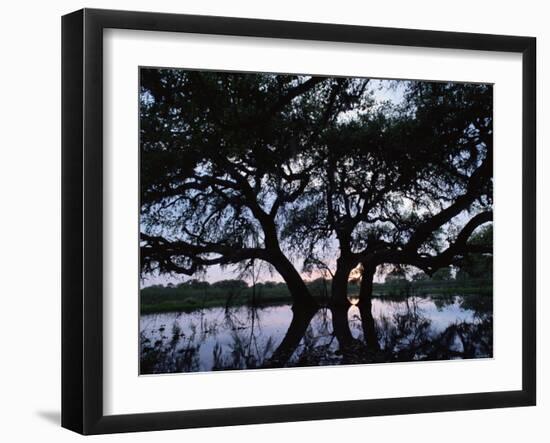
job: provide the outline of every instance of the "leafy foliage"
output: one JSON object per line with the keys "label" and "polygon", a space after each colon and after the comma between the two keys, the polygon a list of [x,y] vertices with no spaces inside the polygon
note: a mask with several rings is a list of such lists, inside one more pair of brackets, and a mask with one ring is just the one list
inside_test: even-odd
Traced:
{"label": "leafy foliage", "polygon": [[[357,78],[333,78],[292,75],[219,73],[145,68],[141,70],[140,109],[141,189],[141,260],[144,272],[174,272],[193,276],[210,266],[239,264],[244,267],[257,259],[266,262],[281,274],[296,302],[312,298],[295,265],[300,264],[305,271],[326,270],[332,274],[332,296],[345,299],[349,274],[360,262],[369,271],[384,263],[415,266],[430,274],[463,258],[469,251],[488,252],[490,245],[467,241],[478,226],[492,220],[492,87],[487,85],[421,82],[383,82]],[[391,88],[403,87],[402,103],[385,102],[377,98],[375,85]]]}

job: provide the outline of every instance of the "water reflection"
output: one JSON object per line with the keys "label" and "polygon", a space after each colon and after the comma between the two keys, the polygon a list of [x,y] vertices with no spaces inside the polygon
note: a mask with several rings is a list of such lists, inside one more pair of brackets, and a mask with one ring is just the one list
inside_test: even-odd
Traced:
{"label": "water reflection", "polygon": [[144,315],[140,317],[141,374],[285,367],[334,365],[424,360],[438,360],[492,357],[492,297],[469,295],[445,297],[411,297],[404,299],[373,299],[372,303],[363,303],[337,308],[323,307],[317,310],[292,309],[289,305],[258,307],[213,308],[189,313],[168,313]]}

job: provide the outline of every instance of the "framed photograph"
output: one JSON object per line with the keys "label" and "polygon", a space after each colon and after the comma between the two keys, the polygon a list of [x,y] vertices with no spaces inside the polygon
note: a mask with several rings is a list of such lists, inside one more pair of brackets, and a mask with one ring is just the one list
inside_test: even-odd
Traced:
{"label": "framed photograph", "polygon": [[62,169],[63,175],[62,426],[80,433],[92,434],[535,405],[536,398],[535,311],[536,220],[535,215],[535,38],[231,18],[84,9],[62,17]]}

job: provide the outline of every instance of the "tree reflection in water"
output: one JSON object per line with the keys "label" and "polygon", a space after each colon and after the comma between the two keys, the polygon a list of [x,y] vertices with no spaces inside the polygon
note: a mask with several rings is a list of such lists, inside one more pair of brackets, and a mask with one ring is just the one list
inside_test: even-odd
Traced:
{"label": "tree reflection in water", "polygon": [[492,357],[492,297],[470,295],[446,297],[410,297],[404,300],[373,299],[372,303],[314,309],[294,309],[287,305],[264,307],[248,307],[209,309],[187,313],[168,313],[142,316],[140,323],[141,374],[149,374],[244,369],[335,365],[477,358]]}

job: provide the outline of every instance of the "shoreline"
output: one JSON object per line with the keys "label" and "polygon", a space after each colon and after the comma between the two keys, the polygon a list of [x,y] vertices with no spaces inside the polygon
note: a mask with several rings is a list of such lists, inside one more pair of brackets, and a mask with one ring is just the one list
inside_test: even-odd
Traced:
{"label": "shoreline", "polygon": [[[220,308],[257,307],[259,308],[278,305],[291,304],[291,297],[285,294],[266,295],[257,294],[254,299],[248,294],[239,294],[228,299],[228,295],[222,296],[217,295],[198,297],[194,295],[184,295],[175,297],[157,298],[153,301],[142,293],[140,297],[140,315],[170,312],[180,312],[191,313],[205,309]],[[392,293],[388,291],[378,291],[373,294],[373,299],[379,299],[401,301],[414,296],[423,298],[428,297],[435,299],[449,298],[456,296],[470,296],[493,297],[493,287],[482,287],[444,288],[435,292],[425,291],[411,291],[407,293]],[[327,296],[313,295],[314,299],[318,302],[320,307],[327,305],[329,300]],[[358,293],[353,293],[348,296],[349,299],[358,299]]]}

